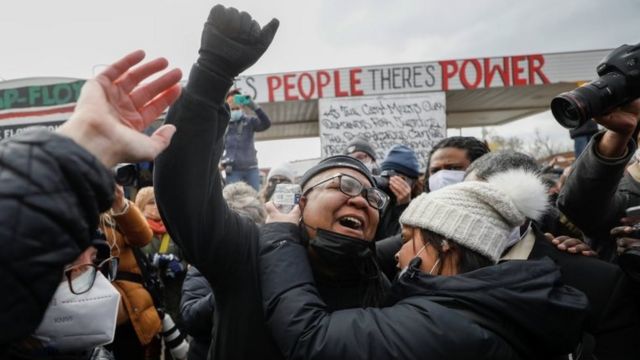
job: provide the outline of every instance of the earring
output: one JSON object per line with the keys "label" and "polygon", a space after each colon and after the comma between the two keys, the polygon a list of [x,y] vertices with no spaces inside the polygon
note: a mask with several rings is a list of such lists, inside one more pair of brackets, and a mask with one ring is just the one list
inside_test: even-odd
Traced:
{"label": "earring", "polygon": [[442,241],[442,247],[443,251],[447,251],[451,248],[449,246],[448,239],[447,241],[446,239]]}

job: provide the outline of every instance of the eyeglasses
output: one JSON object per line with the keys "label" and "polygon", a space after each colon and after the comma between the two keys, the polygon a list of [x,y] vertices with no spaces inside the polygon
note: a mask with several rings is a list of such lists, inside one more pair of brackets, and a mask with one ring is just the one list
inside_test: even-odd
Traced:
{"label": "eyeglasses", "polygon": [[350,197],[355,197],[361,195],[366,199],[370,206],[381,211],[387,205],[389,198],[382,190],[374,187],[365,188],[363,184],[355,178],[349,175],[339,173],[321,181],[312,186],[302,194],[305,195],[318,186],[337,178],[339,182],[339,186],[338,189],[344,194]]}
{"label": "eyeglasses", "polygon": [[79,295],[88,292],[93,286],[98,270],[110,281],[115,280],[119,263],[119,257],[110,257],[96,265],[92,263],[72,265],[64,270],[64,276],[68,283],[70,291],[74,294]]}
{"label": "eyeglasses", "polygon": [[291,182],[288,178],[276,176],[275,176],[269,179],[269,181],[270,183],[275,184],[292,183]]}

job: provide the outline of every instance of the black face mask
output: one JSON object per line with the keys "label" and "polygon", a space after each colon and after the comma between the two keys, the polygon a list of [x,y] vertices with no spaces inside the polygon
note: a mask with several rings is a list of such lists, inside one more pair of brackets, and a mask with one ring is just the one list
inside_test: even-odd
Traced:
{"label": "black face mask", "polygon": [[388,280],[382,274],[376,261],[375,242],[360,239],[321,229],[316,229],[316,237],[308,240],[308,246],[314,255],[311,259],[313,266],[314,276],[319,285],[325,285],[333,287],[360,288],[363,293],[361,306],[380,306],[389,286]]}

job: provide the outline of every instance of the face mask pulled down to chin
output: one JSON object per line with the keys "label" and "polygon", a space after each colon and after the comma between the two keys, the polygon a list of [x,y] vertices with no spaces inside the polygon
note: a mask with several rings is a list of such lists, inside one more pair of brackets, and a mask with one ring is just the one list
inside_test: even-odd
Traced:
{"label": "face mask pulled down to chin", "polygon": [[[102,274],[98,271],[93,286],[88,292],[78,295],[72,293],[66,280],[60,283],[45,313],[42,321],[32,336],[41,342],[44,347],[60,352],[82,351],[113,342],[115,333],[116,319],[121,295]],[[73,281],[89,281],[91,274],[87,272],[79,276],[85,279],[79,278]]]}
{"label": "face mask pulled down to chin", "polygon": [[317,281],[324,283],[330,283],[336,286],[345,287],[354,287],[365,286],[362,301],[358,306],[379,306],[382,302],[389,285],[387,280],[381,273],[376,260],[374,242],[355,238],[327,230],[317,229],[317,235],[308,241],[308,247],[315,255],[315,261],[318,266],[313,270]]}

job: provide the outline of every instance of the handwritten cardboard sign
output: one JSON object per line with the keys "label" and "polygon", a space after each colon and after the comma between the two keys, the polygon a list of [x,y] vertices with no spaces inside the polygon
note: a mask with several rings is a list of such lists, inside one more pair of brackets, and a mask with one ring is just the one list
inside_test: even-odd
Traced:
{"label": "handwritten cardboard sign", "polygon": [[402,144],[409,146],[416,152],[422,171],[426,168],[429,153],[433,145],[446,136],[446,117],[445,94],[441,92],[432,92],[419,95],[395,95],[349,98],[319,99],[319,120],[322,155],[324,157],[343,153],[348,143],[356,136],[360,136],[368,140],[375,149],[379,164],[393,145]]}

